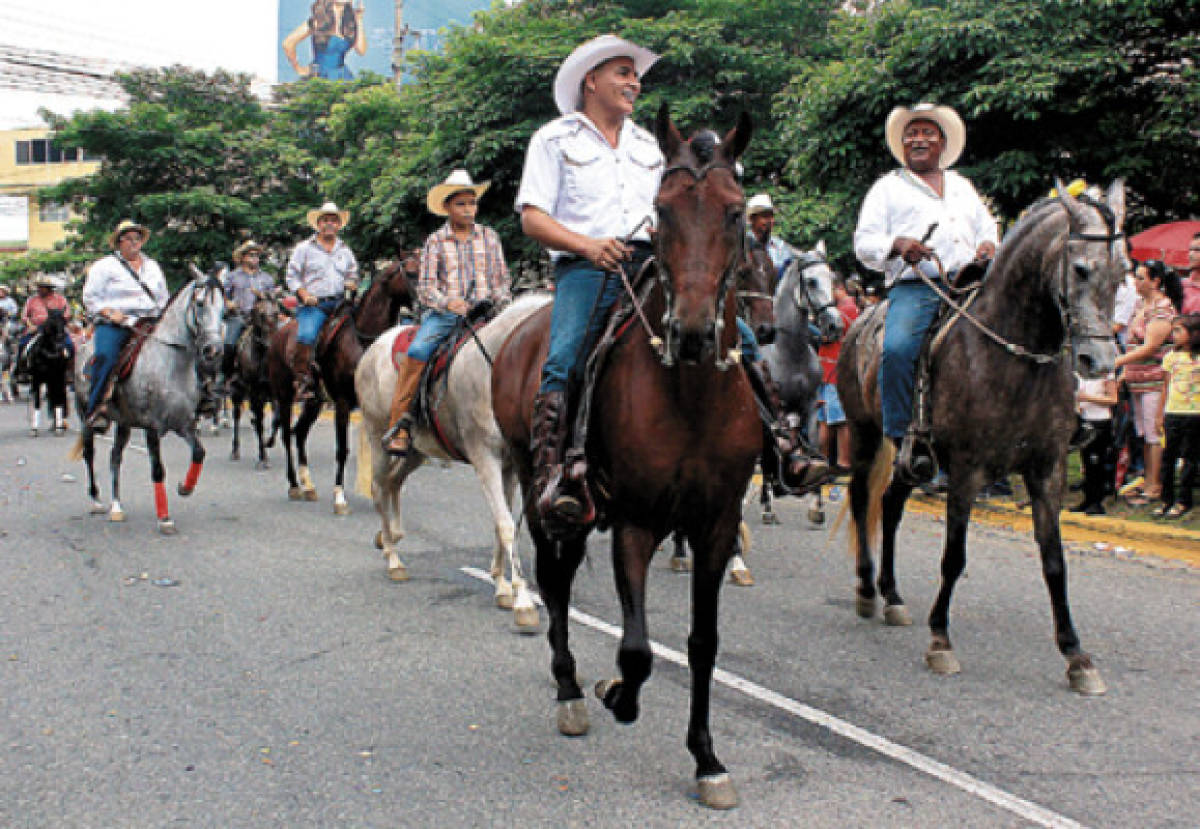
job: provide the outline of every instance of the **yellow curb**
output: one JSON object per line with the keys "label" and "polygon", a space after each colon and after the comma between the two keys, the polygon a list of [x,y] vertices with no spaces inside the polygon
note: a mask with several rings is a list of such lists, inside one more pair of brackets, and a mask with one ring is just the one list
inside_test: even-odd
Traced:
{"label": "yellow curb", "polygon": [[[1093,544],[1097,542],[1131,547],[1135,553],[1180,561],[1200,568],[1200,532],[1184,529],[1179,527],[1145,524],[1100,516],[1083,516],[1063,511],[1060,515],[1060,529],[1063,540]],[[1029,508],[1019,510],[1013,505],[975,502],[971,520],[1024,532],[1032,532],[1032,516]],[[908,509],[925,514],[944,515],[945,505],[943,500],[915,492],[908,502]]]}

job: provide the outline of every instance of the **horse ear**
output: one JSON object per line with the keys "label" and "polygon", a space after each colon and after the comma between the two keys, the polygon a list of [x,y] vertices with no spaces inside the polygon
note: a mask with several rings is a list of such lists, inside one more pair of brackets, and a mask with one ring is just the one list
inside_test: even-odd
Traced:
{"label": "horse ear", "polygon": [[683,142],[682,136],[671,120],[669,112],[669,105],[664,101],[660,107],[655,120],[655,134],[661,150],[666,158],[670,159],[674,157],[679,147]]}
{"label": "horse ear", "polygon": [[827,248],[825,243],[823,239],[819,240],[814,249],[814,250],[820,254],[823,259],[827,258]]}
{"label": "horse ear", "polygon": [[1055,180],[1055,189],[1058,200],[1067,212],[1071,224],[1077,226],[1085,224],[1087,220],[1087,215],[1083,207],[1068,191],[1065,184],[1056,175]]}
{"label": "horse ear", "polygon": [[723,150],[726,160],[732,161],[740,157],[745,150],[753,132],[753,125],[752,120],[748,112],[743,110],[740,115],[737,125],[727,133],[722,142]]}
{"label": "horse ear", "polygon": [[1125,192],[1125,183],[1123,178],[1118,178],[1113,181],[1108,190],[1105,197],[1105,202],[1113,212],[1115,219],[1115,227],[1119,229],[1123,226],[1126,211]]}

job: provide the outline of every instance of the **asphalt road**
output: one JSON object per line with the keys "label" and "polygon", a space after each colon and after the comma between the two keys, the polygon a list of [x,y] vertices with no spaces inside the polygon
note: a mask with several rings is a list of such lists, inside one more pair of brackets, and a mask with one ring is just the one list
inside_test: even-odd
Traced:
{"label": "asphalt road", "polygon": [[[146,456],[131,448],[124,467],[124,525],[87,513],[82,464],[65,459],[71,438],[27,437],[23,407],[0,406],[0,826],[484,826],[499,825],[675,826],[698,823],[735,826],[1195,826],[1200,796],[1200,572],[1090,555],[1070,555],[1070,589],[1076,624],[1111,690],[1102,698],[1081,698],[1067,690],[1035,547],[1029,538],[980,527],[972,533],[968,573],[954,598],[952,633],[964,672],[939,678],[924,669],[925,617],[936,587],[941,527],[929,517],[910,516],[902,530],[901,589],[919,623],[890,629],[853,614],[851,565],[841,540],[805,527],[799,503],[781,504],[782,527],[753,526],[755,587],[723,589],[720,665],[730,675],[714,691],[712,722],[716,750],[735,778],[743,804],[732,813],[710,813],[694,799],[693,763],[684,746],[689,691],[687,670],[659,657],[636,725],[620,726],[591,698],[592,733],[578,740],[557,735],[545,636],[521,635],[492,603],[490,587],[463,568],[487,569],[492,533],[471,471],[428,465],[409,482],[403,554],[413,581],[391,584],[371,541],[378,523],[368,501],[351,493],[352,516],[331,515],[332,428],[322,421],[311,440],[319,503],[288,502],[278,450],[270,472],[228,460],[229,432],[205,439],[210,453],[198,491],[186,501],[173,494],[186,465],[186,446],[174,437],[165,440],[175,538],[157,534]],[[688,577],[667,571],[664,557],[656,559],[649,597],[651,634],[663,647],[684,652],[688,623]],[[598,621],[619,623],[605,537],[597,537],[576,582],[576,607]],[[587,684],[613,673],[615,641],[606,631],[575,622],[571,641]],[[107,499],[107,443],[101,443],[101,474]]]}

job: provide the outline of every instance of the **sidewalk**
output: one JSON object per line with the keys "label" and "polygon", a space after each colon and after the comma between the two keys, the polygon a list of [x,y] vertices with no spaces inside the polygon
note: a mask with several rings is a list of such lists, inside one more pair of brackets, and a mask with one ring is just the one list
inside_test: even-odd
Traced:
{"label": "sidewalk", "polygon": [[[1200,567],[1200,531],[1195,530],[1165,521],[1130,520],[1117,516],[1089,516],[1064,510],[1060,514],[1060,526],[1064,543],[1087,544],[1093,551],[1121,553],[1117,548],[1126,548],[1132,556],[1151,556],[1182,562],[1192,567]],[[1011,499],[976,500],[971,515],[971,521],[1032,533],[1032,517],[1030,507],[1019,508]],[[928,495],[918,490],[909,499],[908,508],[916,512],[944,516],[944,497]]]}

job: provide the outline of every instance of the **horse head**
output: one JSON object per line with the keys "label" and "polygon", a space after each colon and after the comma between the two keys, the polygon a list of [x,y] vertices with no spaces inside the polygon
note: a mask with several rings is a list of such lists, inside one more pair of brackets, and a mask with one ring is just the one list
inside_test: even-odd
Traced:
{"label": "horse head", "polygon": [[280,313],[280,307],[273,292],[262,293],[255,290],[255,301],[251,308],[250,315],[250,327],[260,339],[268,339],[276,330]]}
{"label": "horse head", "polygon": [[736,126],[723,137],[704,129],[685,141],[671,120],[665,103],[658,113],[655,132],[667,164],[655,202],[659,225],[654,237],[655,258],[666,302],[664,318],[664,364],[679,360],[694,363],[711,354],[719,368],[728,368],[729,363],[720,349],[725,322],[725,306],[737,270],[744,256],[745,232],[744,195],[733,166],[749,142],[753,127],[749,115],[743,112]]}
{"label": "horse head", "polygon": [[66,357],[67,353],[67,343],[69,336],[67,332],[65,314],[62,309],[48,309],[46,320],[38,328],[37,350],[47,358]]}
{"label": "horse head", "polygon": [[759,344],[766,345],[774,342],[776,329],[773,296],[774,265],[765,249],[760,244],[746,244],[745,257],[739,270],[737,284],[738,315],[750,325]]}
{"label": "horse head", "polygon": [[1077,198],[1070,195],[1061,182],[1056,182],[1059,202],[1067,212],[1068,230],[1058,270],[1057,300],[1074,359],[1074,371],[1084,378],[1103,377],[1114,370],[1116,351],[1110,323],[1114,310],[1116,292],[1129,265],[1124,246],[1125,189],[1123,179],[1116,179],[1101,200],[1084,194]]}
{"label": "horse head", "polygon": [[[225,296],[221,278],[227,268],[220,266],[207,275],[190,265],[194,278],[170,301],[156,330],[156,336],[168,343],[195,348],[198,353],[200,368],[206,372],[217,372],[224,350],[224,320]],[[178,313],[173,309],[176,304],[180,309]]]}
{"label": "horse head", "polygon": [[379,279],[383,282],[391,307],[389,319],[395,321],[401,314],[416,315],[419,303],[414,284],[415,277],[419,272],[420,250],[412,250],[403,259],[390,265],[381,272]]}
{"label": "horse head", "polygon": [[776,295],[776,315],[781,327],[787,325],[790,330],[811,324],[816,328],[823,342],[833,342],[840,338],[843,328],[843,319],[837,308],[833,293],[834,274],[825,259],[823,244],[815,249],[801,253],[791,260],[786,269]]}

